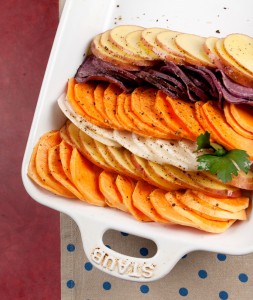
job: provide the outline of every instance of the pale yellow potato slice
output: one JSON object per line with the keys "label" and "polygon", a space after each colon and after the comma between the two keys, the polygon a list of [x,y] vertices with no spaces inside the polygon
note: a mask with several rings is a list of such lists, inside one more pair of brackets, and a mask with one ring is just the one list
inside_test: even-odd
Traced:
{"label": "pale yellow potato slice", "polygon": [[[192,34],[182,33],[184,34],[180,34],[175,37],[175,42],[176,46],[186,53],[188,55],[189,55],[198,61],[200,65],[202,65],[208,67],[213,67],[215,66],[204,50],[204,45],[206,38],[198,35]],[[186,55],[186,62],[188,58]]]}
{"label": "pale yellow potato slice", "polygon": [[169,56],[173,56],[175,58],[174,61],[176,63],[182,63],[187,62],[191,64],[198,64],[198,60],[191,56],[186,52],[177,46],[176,41],[176,37],[180,35],[181,33],[177,31],[168,30],[157,34],[156,38],[157,44],[167,52]]}
{"label": "pale yellow potato slice", "polygon": [[213,62],[215,57],[213,56],[217,55],[217,52],[215,48],[216,42],[217,42],[219,38],[215,37],[207,37],[204,42],[203,47],[204,50],[209,57],[212,62]]}
{"label": "pale yellow potato slice", "polygon": [[243,34],[230,34],[224,38],[223,43],[225,51],[243,68],[248,72],[253,75],[253,38],[247,35]]}
{"label": "pale yellow potato slice", "polygon": [[155,28],[147,28],[143,30],[142,29],[141,38],[141,42],[154,53],[157,57],[157,59],[164,59],[167,57],[168,53],[163,48],[159,46],[156,40],[156,36],[160,33],[165,31],[167,30],[163,28],[159,28],[153,27]]}
{"label": "pale yellow potato slice", "polygon": [[[128,49],[128,45],[124,40],[125,38],[123,34],[122,37],[119,33],[115,38],[115,40],[111,38],[110,39],[111,31],[112,30],[108,30],[100,35],[100,43],[103,48],[109,53],[113,56],[120,59],[125,61],[127,63],[134,64],[140,66],[149,66],[153,64],[148,60],[146,60],[142,58],[135,53],[131,53]],[[118,37],[119,41],[116,41]]]}
{"label": "pale yellow potato slice", "polygon": [[143,41],[141,40],[142,34],[142,30],[135,30],[137,31],[133,31],[127,34],[125,38],[128,48],[132,55],[133,54],[138,55],[138,56],[147,60],[156,60],[160,58],[154,53],[154,52],[144,45]]}
{"label": "pale yellow potato slice", "polygon": [[139,69],[139,67],[135,65],[129,63],[125,61],[125,60],[115,56],[116,55],[111,54],[108,50],[101,45],[100,40],[101,34],[98,34],[93,40],[90,47],[91,51],[94,55],[102,60],[106,61],[115,65],[117,65],[123,68],[124,69],[131,71],[138,71]]}
{"label": "pale yellow potato slice", "polygon": [[216,51],[218,56],[218,60],[214,61],[217,66],[217,67],[222,69],[226,74],[228,76],[233,80],[238,83],[244,86],[251,87],[253,87],[253,75],[251,74],[242,67],[229,55],[228,54],[224,48],[223,41],[225,40],[221,39],[218,39],[215,45],[215,49]]}

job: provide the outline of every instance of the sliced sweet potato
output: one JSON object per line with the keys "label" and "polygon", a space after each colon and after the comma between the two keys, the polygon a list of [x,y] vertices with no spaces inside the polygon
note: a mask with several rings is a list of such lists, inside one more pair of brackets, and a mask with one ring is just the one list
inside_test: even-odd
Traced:
{"label": "sliced sweet potato", "polygon": [[246,213],[244,209],[237,212],[230,212],[220,208],[219,206],[216,206],[208,203],[197,197],[191,190],[187,190],[180,198],[180,202],[190,209],[204,217],[208,219],[216,220],[225,221],[232,219],[237,220],[235,219],[242,220],[246,220]]}
{"label": "sliced sweet potato", "polygon": [[167,200],[172,206],[172,207],[176,212],[189,219],[200,229],[207,232],[214,233],[221,233],[227,230],[235,221],[236,220],[222,221],[209,220],[207,219],[202,217],[182,204],[180,200],[182,196],[182,193],[177,192],[171,193],[173,192],[167,192],[165,196]]}
{"label": "sliced sweet potato", "polygon": [[81,116],[85,117],[85,114],[83,110],[77,102],[75,98],[75,85],[76,83],[74,78],[70,78],[68,81],[67,91],[67,95],[66,96],[68,100],[75,112]]}
{"label": "sliced sweet potato", "polygon": [[33,149],[28,168],[28,176],[37,184],[43,188],[53,193],[58,195],[65,196],[65,193],[62,194],[58,189],[55,189],[48,185],[47,182],[43,181],[41,177],[38,175],[36,167],[36,156],[39,144],[38,142]]}
{"label": "sliced sweet potato", "polygon": [[243,127],[237,122],[238,118],[238,116],[236,120],[235,118],[231,111],[231,106],[234,104],[230,104],[226,103],[224,105],[224,112],[227,123],[239,134],[246,138],[251,139],[253,139],[253,132],[251,132],[247,130]]}
{"label": "sliced sweet potato", "polygon": [[70,198],[75,198],[75,196],[67,189],[54,178],[51,173],[48,164],[48,153],[49,149],[57,145],[61,142],[61,139],[59,131],[55,130],[54,130],[45,134],[40,138],[38,147],[35,160],[36,168],[38,174],[42,180],[45,184],[47,186],[58,192],[59,195]]}
{"label": "sliced sweet potato", "polygon": [[170,129],[169,131],[168,126],[166,126],[161,122],[159,114],[155,113],[154,107],[156,99],[157,89],[151,88],[140,87],[140,88],[135,89],[134,94],[131,98],[131,108],[134,113],[139,117],[141,121],[152,127],[158,131],[159,131],[167,135],[167,138],[172,138],[175,137],[171,134],[170,133]]}
{"label": "sliced sweet potato", "polygon": [[191,220],[186,218],[178,213],[172,208],[171,203],[166,200],[165,195],[167,192],[163,190],[159,189],[156,189],[150,193],[150,200],[158,214],[169,221],[176,224],[185,226],[196,227],[196,226]]}
{"label": "sliced sweet potato", "polygon": [[134,123],[141,133],[141,135],[148,136],[156,137],[161,138],[166,138],[167,136],[167,134],[161,132],[156,128],[145,123],[133,112],[131,106],[132,98],[136,97],[137,96],[138,98],[138,91],[139,87],[132,92],[130,99],[129,97],[126,97],[124,103],[124,108],[125,112],[131,120]]}
{"label": "sliced sweet potato", "polygon": [[238,212],[247,208],[248,208],[249,204],[249,199],[248,197],[244,197],[230,198],[231,197],[223,198],[213,197],[201,192],[197,191],[192,191],[198,198],[208,203],[213,206],[218,207],[224,210],[226,210],[230,212]]}
{"label": "sliced sweet potato", "polygon": [[144,214],[133,205],[133,201],[132,197],[136,182],[131,179],[130,178],[119,175],[118,175],[115,182],[119,192],[122,196],[122,200],[130,214],[135,218],[140,221],[142,221],[147,222],[152,221],[149,217]]}
{"label": "sliced sweet potato", "polygon": [[62,166],[60,155],[60,145],[56,145],[48,150],[48,163],[49,169],[53,177],[68,190],[79,199],[83,201],[83,197],[82,195],[76,188],[73,184],[71,180],[66,175]]}
{"label": "sliced sweet potato", "polygon": [[204,133],[204,131],[197,119],[196,116],[194,104],[192,103],[181,100],[172,99],[171,97],[167,96],[166,99],[169,103],[175,114],[180,120],[184,127],[185,128],[190,132],[191,136],[195,137],[195,141],[200,134]]}
{"label": "sliced sweet potato", "polygon": [[61,162],[62,167],[65,174],[68,178],[71,182],[72,180],[70,170],[70,161],[72,153],[73,147],[68,143],[64,140],[63,139],[59,145],[59,154]]}
{"label": "sliced sweet potato", "polygon": [[[126,130],[135,132],[139,130],[132,120],[125,112],[124,106],[125,100],[126,97],[130,98],[131,96],[130,94],[122,93],[117,97],[116,114],[117,118],[121,124]],[[128,101],[130,101],[129,99]]]}
{"label": "sliced sweet potato", "polygon": [[195,102],[195,107],[196,117],[201,125],[204,129],[204,130],[209,132],[210,134],[210,140],[213,141],[224,143],[222,136],[218,135],[218,134],[210,124],[205,115],[203,112],[202,107],[202,106],[206,103],[202,101],[199,101]]}
{"label": "sliced sweet potato", "polygon": [[95,106],[97,110],[104,119],[104,120],[108,122],[107,117],[107,115],[105,111],[104,98],[104,92],[108,85],[107,83],[98,83],[94,91],[94,100]]}
{"label": "sliced sweet potato", "polygon": [[253,141],[244,137],[240,135],[232,129],[226,121],[224,114],[222,112],[214,102],[210,101],[207,101],[202,107],[203,112],[210,123],[209,123],[217,133],[217,134],[221,134],[224,141],[223,145],[230,150],[235,148],[244,150],[248,153],[252,160],[253,156]]}
{"label": "sliced sweet potato", "polygon": [[176,116],[169,103],[166,99],[166,94],[161,91],[160,90],[157,94],[154,108],[156,112],[160,117],[161,122],[170,129],[170,134],[171,134],[176,138],[180,139],[181,138],[191,139],[194,140],[194,138],[190,133],[184,126],[178,117]]}
{"label": "sliced sweet potato", "polygon": [[133,205],[152,220],[156,222],[167,223],[168,223],[168,220],[161,217],[154,208],[154,207],[150,200],[150,194],[155,188],[155,187],[143,181],[138,181],[134,189],[132,196],[133,201]]}
{"label": "sliced sweet potato", "polygon": [[98,182],[99,180],[99,188],[105,198],[105,202],[106,202],[108,206],[116,208],[127,212],[126,206],[123,204],[121,195],[118,190],[115,182],[118,174],[106,171],[102,171],[99,175]]}
{"label": "sliced sweet potato", "polygon": [[109,84],[109,86],[105,89],[104,94],[104,99],[103,97],[105,112],[107,116],[108,121],[111,126],[112,127],[116,129],[124,129],[118,119],[117,116],[116,112],[117,108],[117,97],[121,94],[122,90],[114,84]]}
{"label": "sliced sweet potato", "polygon": [[109,127],[106,120],[104,119],[96,108],[94,98],[94,92],[96,87],[96,83],[87,82],[89,83],[83,83],[75,84],[74,90],[75,94],[75,98],[77,102],[85,113],[85,118],[89,121],[94,124],[105,128],[109,128]]}
{"label": "sliced sweet potato", "polygon": [[98,167],[93,164],[88,160],[81,155],[75,147],[72,152],[70,163],[70,170],[72,179],[74,184],[83,196],[84,200],[89,203],[95,205],[100,206],[104,206],[106,205],[104,196],[99,189],[98,179],[99,175],[102,171],[102,169]]}
{"label": "sliced sweet potato", "polygon": [[241,104],[240,105],[230,104],[230,110],[235,119],[239,124],[242,127],[247,131],[249,131],[253,136],[253,107],[249,105]]}

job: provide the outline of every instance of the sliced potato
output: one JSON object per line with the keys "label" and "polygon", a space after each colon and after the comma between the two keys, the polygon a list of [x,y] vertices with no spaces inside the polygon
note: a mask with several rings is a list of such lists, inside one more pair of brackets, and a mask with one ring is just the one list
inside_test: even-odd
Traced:
{"label": "sliced potato", "polygon": [[100,35],[100,43],[103,48],[109,53],[113,56],[122,60],[126,62],[127,63],[136,65],[141,66],[149,66],[154,64],[149,61],[150,60],[146,60],[139,56],[134,53],[129,53],[128,48],[128,44],[124,41],[125,37],[123,31],[122,36],[119,32],[116,39],[116,35],[115,33],[112,39],[111,34],[111,30],[108,30]]}
{"label": "sliced potato", "polygon": [[207,37],[207,39],[206,37],[203,45],[203,49],[208,56],[209,56],[210,60],[214,63],[214,59],[216,55],[217,57],[217,51],[216,53],[215,47],[216,43],[219,38],[215,37]]}
{"label": "sliced potato", "polygon": [[238,83],[244,86],[251,87],[253,87],[253,75],[246,70],[242,67],[228,54],[224,48],[224,39],[218,39],[215,45],[215,49],[218,55],[218,59],[215,60],[215,65],[216,63],[217,67],[222,69],[226,74],[228,76],[233,80]]}
{"label": "sliced potato", "polygon": [[140,57],[147,60],[157,60],[158,58],[158,56],[153,53],[155,52],[151,51],[148,47],[146,47],[141,39],[142,35],[142,30],[135,30],[137,31],[133,31],[127,34],[125,38],[129,51],[131,51],[131,53]]}
{"label": "sliced potato", "polygon": [[166,31],[166,29],[162,28],[157,28],[153,27],[155,28],[147,28],[143,30],[142,29],[141,38],[141,42],[154,53],[154,57],[156,54],[156,59],[165,59],[169,53],[159,46],[156,40],[156,36],[160,33]]}
{"label": "sliced potato", "polygon": [[110,165],[106,162],[102,155],[98,151],[94,141],[92,138],[82,131],[80,129],[79,134],[79,135],[81,146],[81,152],[91,161],[95,164],[105,169],[110,169]]}
{"label": "sliced potato", "polygon": [[180,34],[175,37],[175,43],[177,46],[179,48],[187,54],[187,56],[185,56],[185,60],[191,64],[191,60],[188,61],[188,55],[197,60],[197,65],[202,65],[208,67],[215,67],[211,60],[205,52],[204,49],[204,45],[206,38],[198,35],[183,33],[185,34]]}
{"label": "sliced potato", "polygon": [[112,54],[105,48],[101,45],[100,40],[101,34],[99,35],[97,35],[93,40],[91,44],[91,51],[94,55],[103,60],[113,64],[121,67],[124,69],[131,71],[138,71],[139,69],[139,67],[126,62],[124,59],[121,59]]}
{"label": "sliced potato", "polygon": [[194,59],[194,58],[190,56],[184,51],[178,47],[175,41],[177,36],[181,34],[180,32],[169,30],[157,34],[156,39],[157,44],[163,49],[167,52],[167,56],[166,56],[168,60],[171,60],[178,64],[183,64],[186,62],[186,58],[187,58],[187,62],[194,63],[198,61]]}
{"label": "sliced potato", "polygon": [[252,75],[253,75],[253,38],[247,35],[243,34],[230,34],[224,38],[223,43],[225,51],[243,68]]}
{"label": "sliced potato", "polygon": [[177,179],[164,172],[162,166],[154,163],[150,163],[146,160],[142,158],[135,155],[132,155],[132,161],[135,166],[142,172],[142,178],[151,184],[157,187],[168,191],[177,190],[184,188],[185,188],[183,185],[177,182]]}
{"label": "sliced potato", "polygon": [[116,45],[122,50],[129,54],[131,54],[131,49],[130,51],[126,42],[125,37],[130,33],[137,30],[142,30],[143,28],[143,27],[135,25],[119,25],[121,26],[117,26],[110,30],[110,34],[109,37],[111,42]]}

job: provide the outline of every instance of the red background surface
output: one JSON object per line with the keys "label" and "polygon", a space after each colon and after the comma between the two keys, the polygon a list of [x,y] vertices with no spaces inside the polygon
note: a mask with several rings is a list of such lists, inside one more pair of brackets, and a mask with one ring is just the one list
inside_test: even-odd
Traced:
{"label": "red background surface", "polygon": [[42,206],[30,198],[24,189],[21,179],[21,165],[28,135],[42,80],[58,23],[58,0],[9,0],[0,2],[0,101],[1,123],[0,144],[1,149],[0,162],[1,181],[0,194],[0,300],[31,299],[35,300],[45,299],[49,300],[60,299],[60,254],[59,213]]}

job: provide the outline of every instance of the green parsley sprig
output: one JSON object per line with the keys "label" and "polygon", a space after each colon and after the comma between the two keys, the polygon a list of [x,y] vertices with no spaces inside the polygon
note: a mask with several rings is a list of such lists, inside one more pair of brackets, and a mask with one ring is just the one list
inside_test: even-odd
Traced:
{"label": "green parsley sprig", "polygon": [[198,164],[198,170],[210,171],[211,174],[216,175],[222,182],[226,183],[232,181],[232,175],[237,176],[240,170],[247,174],[250,169],[251,162],[250,162],[248,153],[244,150],[234,149],[229,151],[225,149],[219,144],[210,142],[210,133],[206,131],[205,133],[198,136],[197,141],[197,151],[204,149],[208,149],[212,153],[204,154],[200,155],[197,160]]}

